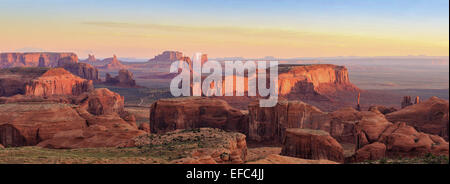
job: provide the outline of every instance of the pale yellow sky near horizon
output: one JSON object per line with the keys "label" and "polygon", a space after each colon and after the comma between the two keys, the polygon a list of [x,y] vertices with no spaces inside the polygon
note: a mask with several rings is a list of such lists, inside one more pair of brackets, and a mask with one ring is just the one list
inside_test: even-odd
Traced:
{"label": "pale yellow sky near horizon", "polygon": [[314,32],[295,29],[267,28],[232,27],[194,26],[182,26],[151,24],[137,24],[102,22],[81,22],[79,27],[72,24],[60,24],[49,27],[33,27],[33,30],[26,27],[34,25],[12,24],[10,29],[0,29],[0,35],[9,35],[0,37],[0,48],[1,52],[10,51],[26,47],[37,48],[47,51],[69,51],[78,53],[81,57],[85,57],[89,52],[102,57],[107,57],[113,54],[123,57],[149,58],[165,50],[177,50],[189,54],[196,52],[206,53],[213,57],[257,57],[272,56],[285,58],[296,57],[321,57],[344,56],[398,56],[415,55],[448,56],[449,44],[448,40],[435,35],[425,35],[421,38],[407,35],[398,36],[394,35],[335,32]]}

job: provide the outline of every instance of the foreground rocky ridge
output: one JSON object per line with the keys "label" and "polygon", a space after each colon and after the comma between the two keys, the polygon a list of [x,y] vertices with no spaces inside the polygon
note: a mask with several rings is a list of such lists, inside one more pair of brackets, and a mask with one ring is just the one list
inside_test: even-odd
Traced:
{"label": "foreground rocky ridge", "polygon": [[241,164],[246,161],[247,151],[247,147],[244,134],[232,132],[226,132],[220,129],[206,128],[198,128],[200,129],[178,130],[159,135],[147,135],[138,137],[133,140],[135,145],[139,147],[143,147],[145,149],[159,149],[178,150],[180,159],[171,160],[171,163],[178,164],[207,164],[226,163]]}
{"label": "foreground rocky ridge", "polygon": [[[236,127],[236,122],[229,122],[230,126],[218,125],[212,122],[208,122],[208,118],[203,119],[202,109],[217,109],[217,107],[227,107],[226,102],[212,98],[177,98],[179,99],[161,100],[154,103],[151,112],[150,129],[155,133],[165,132],[165,130],[186,129],[198,127],[212,127],[241,132],[248,135],[248,140],[267,143],[271,141],[273,145],[281,144],[284,148],[282,154],[307,159],[325,159],[340,162],[361,162],[367,160],[374,160],[386,157],[420,157],[427,154],[442,155],[448,155],[448,143],[440,136],[417,131],[414,127],[402,122],[391,122],[376,108],[372,108],[368,111],[358,111],[353,108],[345,108],[329,113],[323,112],[315,107],[300,101],[279,101],[275,107],[267,108],[260,108],[257,100],[249,105],[248,121],[247,113],[237,116],[240,124],[244,123],[246,128],[243,129]],[[228,121],[230,111],[215,110],[209,114],[225,123]],[[342,144],[349,144],[354,145],[354,154],[344,159]],[[197,107],[188,110],[184,108],[183,103],[190,107]],[[435,98],[430,98],[428,103],[439,100]],[[324,132],[319,134],[313,134],[309,132]],[[449,120],[441,122],[444,126]],[[324,139],[314,138],[324,136]],[[421,104],[417,104],[410,107],[412,108]]]}
{"label": "foreground rocky ridge", "polygon": [[129,140],[137,136],[145,134],[146,132],[139,130],[135,122],[135,118],[124,110],[123,103],[123,97],[106,89],[96,89],[78,96],[54,97],[55,98],[60,98],[60,102],[55,102],[50,98],[35,97],[31,98],[22,97],[11,101],[5,100],[0,105],[0,117],[4,119],[0,123],[0,143],[10,146],[31,146],[36,145],[48,148],[74,148],[97,147],[113,147],[126,145]]}

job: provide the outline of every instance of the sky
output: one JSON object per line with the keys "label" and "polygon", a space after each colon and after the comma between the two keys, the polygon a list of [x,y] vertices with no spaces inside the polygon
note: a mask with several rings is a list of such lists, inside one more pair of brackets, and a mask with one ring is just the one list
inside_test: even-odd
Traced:
{"label": "sky", "polygon": [[449,56],[449,0],[260,0],[129,0],[125,1],[113,0],[0,0],[0,52],[29,51],[51,51],[58,52],[65,51],[76,52],[80,58],[86,58],[88,54],[95,54],[97,58],[110,57],[115,54],[119,57],[150,58],[165,50],[179,50],[189,56],[196,52],[207,53],[210,58],[219,57],[256,57],[273,56],[279,58],[307,57],[362,56],[399,56],[416,55]]}

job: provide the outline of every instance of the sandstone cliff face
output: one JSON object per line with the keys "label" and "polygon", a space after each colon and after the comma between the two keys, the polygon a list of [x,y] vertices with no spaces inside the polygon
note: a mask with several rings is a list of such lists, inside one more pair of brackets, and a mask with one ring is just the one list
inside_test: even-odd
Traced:
{"label": "sandstone cliff face", "polygon": [[156,56],[152,59],[151,59],[147,62],[167,62],[171,63],[172,62],[181,60],[183,56],[183,54],[182,52],[174,51],[165,51],[161,54]]}
{"label": "sandstone cliff face", "polygon": [[88,93],[84,93],[77,98],[75,103],[80,105],[80,107],[86,109],[90,114],[97,115],[102,115],[121,114],[124,110],[124,97],[105,88],[100,88],[92,91]]}
{"label": "sandstone cliff face", "polygon": [[25,89],[26,85],[30,83],[31,80],[35,78],[40,76],[48,70],[47,68],[10,68],[6,69],[0,69],[0,96],[13,96],[19,94],[25,94]]}
{"label": "sandstone cliff face", "polygon": [[69,72],[61,68],[58,68],[49,70],[41,76],[37,78],[32,80],[25,88],[25,95],[32,96],[39,96],[46,97],[56,95],[79,95],[85,92],[89,91],[93,89],[93,85],[92,81],[85,80],[73,75]]}
{"label": "sandstone cliff face", "polygon": [[303,93],[320,94],[324,95],[333,93],[338,90],[359,91],[350,81],[348,75],[348,70],[343,66],[330,65],[326,64],[322,64],[320,65],[290,66],[288,67],[280,67],[279,82],[279,94],[286,96],[292,94]]}
{"label": "sandstone cliff face", "polygon": [[49,97],[33,96],[20,96],[8,97],[5,104],[0,104],[0,137],[0,143],[10,146],[21,146],[36,145],[48,148],[74,148],[97,147],[114,147],[127,145],[132,138],[147,133],[138,129],[134,117],[130,114],[123,110],[123,97],[106,89],[97,89],[90,92],[86,92],[77,97],[73,96],[53,96]]}
{"label": "sandstone cliff face", "polygon": [[240,111],[229,106],[225,101],[211,98],[192,97],[183,98],[165,99],[159,100],[152,104],[150,114],[150,128],[152,133],[162,133],[178,129],[188,129],[206,127],[223,129],[224,130],[234,131],[246,133],[248,129],[248,120],[245,114]]}
{"label": "sandstone cliff face", "polygon": [[59,53],[43,52],[41,53],[37,52],[35,53],[0,53],[0,68],[23,67],[56,67],[58,64],[58,60],[62,58],[69,57],[78,62],[78,58],[76,54],[72,53]]}
{"label": "sandstone cliff face", "polygon": [[280,155],[302,158],[307,159],[322,160],[329,160],[338,162],[343,163],[344,161],[343,149],[341,145],[326,132],[318,130],[304,129],[293,128],[291,129],[287,129],[283,141],[283,147]]}
{"label": "sandstone cliff face", "polygon": [[51,104],[41,103],[35,103],[33,104],[0,104],[0,144],[11,146],[26,146],[35,145],[44,140],[51,139],[57,132],[75,129],[81,129],[87,127],[85,119],[81,118],[75,110],[68,105],[49,103]]}
{"label": "sandstone cliff face", "polygon": [[133,74],[129,71],[125,69],[120,69],[122,70],[119,70],[118,76],[114,77],[110,77],[112,76],[108,73],[106,74],[105,83],[105,84],[110,85],[125,87],[136,87],[136,83],[134,79],[133,78]]}
{"label": "sandstone cliff face", "polygon": [[384,131],[379,137],[378,142],[384,143],[386,146],[386,155],[393,157],[403,156],[410,157],[424,156],[428,153],[431,153],[435,155],[449,155],[449,143],[447,142],[441,137],[435,135],[427,134],[422,132],[418,132],[415,128],[404,123],[399,122],[389,126]]}
{"label": "sandstone cliff face", "polygon": [[87,60],[87,62],[96,62],[97,61],[94,55],[89,54]]}
{"label": "sandstone cliff face", "polygon": [[[300,100],[315,106],[324,111],[333,111],[343,107],[352,106],[357,102],[357,95],[362,91],[351,83],[348,76],[348,70],[343,66],[324,64],[317,64],[315,65],[287,65],[279,66],[278,85],[278,94],[282,97],[291,100]],[[235,80],[236,76],[225,76],[223,80]],[[230,98],[229,103],[237,107],[241,107],[240,104],[234,104]],[[248,80],[248,76],[244,76],[244,85]],[[242,100],[242,104],[248,104],[249,100]],[[247,88],[245,85],[244,89],[244,93],[247,93]],[[251,77],[256,77],[257,75],[251,74]],[[225,82],[219,85],[225,86]],[[233,86],[235,90],[237,88]]]}
{"label": "sandstone cliff face", "polygon": [[115,54],[112,58],[108,58],[103,60],[102,62],[108,63],[105,65],[98,68],[105,69],[123,69],[128,68],[127,66],[123,64],[117,59],[116,55]]}
{"label": "sandstone cliff face", "polygon": [[64,57],[66,58],[61,58],[58,62],[58,66],[56,67],[61,67],[75,75],[76,75],[82,78],[96,82],[100,81],[99,76],[98,69],[91,65],[86,63],[80,63],[72,58],[68,57]]}
{"label": "sandstone cliff face", "polygon": [[440,99],[436,97],[432,97],[426,101],[416,104],[407,106],[401,110],[387,114],[386,117],[389,121],[394,122],[405,122],[415,128],[419,131],[431,134],[438,135],[448,140],[449,134],[449,128],[448,130],[449,122],[449,102],[446,100]]}
{"label": "sandstone cliff face", "polygon": [[357,111],[352,108],[344,108],[330,113],[326,113],[321,111],[315,107],[300,101],[279,101],[275,107],[269,108],[265,108],[259,107],[258,102],[254,102],[249,105],[249,139],[260,142],[271,141],[280,142],[286,128],[297,128],[321,130],[328,132],[334,138],[341,143],[357,144],[358,131],[362,130],[366,133],[364,138],[372,140],[376,139],[379,134],[391,123],[384,118],[383,114],[369,111]]}
{"label": "sandstone cliff face", "polygon": [[324,120],[326,113],[324,113],[315,107],[300,101],[289,101],[283,100],[278,102],[275,107],[263,108],[259,106],[259,101],[252,102],[249,106],[249,130],[248,139],[260,142],[266,142],[268,141],[278,143],[281,141],[284,136],[284,131],[288,128],[313,128],[318,129],[322,128],[320,122]]}
{"label": "sandstone cliff face", "polygon": [[98,147],[126,147],[133,138],[146,134],[146,132],[139,130],[125,121],[116,114],[96,116],[94,116],[81,108],[76,109],[81,117],[86,120],[87,127],[80,129],[72,129],[65,131],[59,131],[50,139],[45,140],[39,143],[37,146],[48,148],[61,149],[89,148]]}

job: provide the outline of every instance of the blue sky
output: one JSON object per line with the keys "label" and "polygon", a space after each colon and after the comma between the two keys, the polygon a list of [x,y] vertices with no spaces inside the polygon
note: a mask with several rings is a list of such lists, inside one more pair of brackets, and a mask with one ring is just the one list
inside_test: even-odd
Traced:
{"label": "blue sky", "polygon": [[[449,17],[449,0],[443,0],[308,0],[246,0],[192,0],[188,1],[172,0],[155,0],[151,1],[137,0],[120,1],[116,0],[68,0],[64,1],[52,0],[2,0],[0,8],[0,23],[15,26],[10,28],[15,35],[14,29],[21,29],[25,25],[55,27],[56,34],[78,29],[97,31],[105,31],[86,23],[101,22],[140,25],[156,24],[161,25],[171,25],[197,27],[228,27],[270,29],[293,30],[297,32],[304,32],[358,36],[387,39],[394,39],[423,42],[430,42],[430,47],[435,43],[440,46],[445,45],[448,49]],[[127,33],[132,34],[142,33],[142,31],[129,29]],[[39,47],[39,43],[32,45],[24,43],[23,47]],[[428,54],[426,53],[419,53],[416,48],[411,54]],[[9,36],[1,33],[2,37]],[[148,29],[148,34],[153,33]],[[5,49],[5,44],[0,49]]]}

